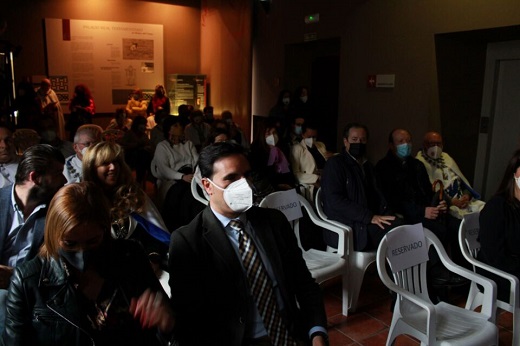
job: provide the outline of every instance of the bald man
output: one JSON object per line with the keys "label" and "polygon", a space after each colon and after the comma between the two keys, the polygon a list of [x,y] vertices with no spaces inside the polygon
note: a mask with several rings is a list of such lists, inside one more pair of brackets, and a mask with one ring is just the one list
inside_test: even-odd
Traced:
{"label": "bald man", "polygon": [[448,154],[443,151],[444,144],[441,134],[437,132],[432,131],[426,133],[424,137],[422,150],[417,153],[416,158],[424,164],[430,180],[432,184],[436,181],[442,182],[445,195],[450,205],[449,210],[450,214],[457,218],[461,219],[465,214],[480,211],[485,203],[479,200],[480,196],[472,187],[460,170],[457,164]]}

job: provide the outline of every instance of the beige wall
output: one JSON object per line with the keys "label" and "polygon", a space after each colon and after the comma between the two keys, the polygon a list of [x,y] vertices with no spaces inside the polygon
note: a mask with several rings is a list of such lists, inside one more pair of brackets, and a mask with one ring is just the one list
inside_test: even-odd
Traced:
{"label": "beige wall", "polygon": [[43,22],[45,18],[62,18],[162,24],[164,31],[164,42],[165,82],[167,74],[208,74],[211,91],[209,103],[215,107],[215,113],[219,114],[223,110],[232,110],[235,119],[248,134],[250,124],[251,82],[251,6],[249,1],[210,0],[202,1],[184,0],[175,0],[158,2],[126,0],[3,0],[2,5],[3,11],[0,17],[8,21],[7,31],[0,38],[22,46],[23,50],[15,60],[15,75],[18,82],[23,76],[46,75],[44,32]]}
{"label": "beige wall", "polygon": [[[341,37],[341,53],[338,134],[347,122],[358,121],[367,124],[371,131],[371,142],[368,149],[373,161],[385,154],[388,131],[395,127],[406,127],[414,134],[414,148],[419,149],[423,133],[430,129],[441,129],[436,63],[435,34],[516,25],[520,24],[520,2],[516,0],[467,0],[463,1],[441,0],[373,0],[340,2],[331,0],[315,1],[285,0],[273,2],[269,15],[262,11],[257,11],[258,34],[255,40],[254,51],[253,101],[255,114],[266,114],[275,101],[278,91],[284,87],[284,45],[303,41],[304,33],[316,32],[319,39]],[[392,90],[367,90],[367,76],[371,74],[396,74],[396,87]],[[319,12],[321,21],[317,24],[305,25],[303,16]]]}
{"label": "beige wall", "polygon": [[251,104],[251,6],[249,1],[208,0],[203,2],[201,13],[201,73],[209,75],[210,91],[210,105],[214,106],[214,114],[218,117],[223,110],[230,110],[233,115],[233,120],[241,125],[247,135],[249,133],[251,118],[250,110]]}

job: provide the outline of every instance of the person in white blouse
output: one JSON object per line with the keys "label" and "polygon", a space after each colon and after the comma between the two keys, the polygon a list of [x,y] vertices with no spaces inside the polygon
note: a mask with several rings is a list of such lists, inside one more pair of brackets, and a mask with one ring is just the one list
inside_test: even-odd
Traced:
{"label": "person in white blouse", "polygon": [[0,188],[9,185],[14,184],[15,180],[16,171],[18,166],[18,158],[16,154],[15,147],[13,140],[12,132],[8,126],[0,123]]}
{"label": "person in white blouse", "polygon": [[157,180],[158,191],[157,196],[157,204],[162,205],[170,188],[177,182],[182,180],[189,184],[193,178],[193,174],[198,158],[198,154],[196,149],[192,142],[184,139],[184,130],[179,117],[168,117],[163,124],[163,132],[166,139],[162,141],[157,145],[151,165],[151,171],[153,175]]}

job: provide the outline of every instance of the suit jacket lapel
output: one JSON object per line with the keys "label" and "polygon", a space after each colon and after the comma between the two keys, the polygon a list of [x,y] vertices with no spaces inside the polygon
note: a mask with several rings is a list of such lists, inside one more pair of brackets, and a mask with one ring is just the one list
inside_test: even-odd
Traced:
{"label": "suit jacket lapel", "polygon": [[203,229],[203,236],[206,240],[208,244],[222,261],[221,263],[226,270],[234,272],[241,272],[242,270],[239,260],[225,232],[226,232],[219,220],[215,217],[209,206],[203,211],[203,221],[202,225]]}

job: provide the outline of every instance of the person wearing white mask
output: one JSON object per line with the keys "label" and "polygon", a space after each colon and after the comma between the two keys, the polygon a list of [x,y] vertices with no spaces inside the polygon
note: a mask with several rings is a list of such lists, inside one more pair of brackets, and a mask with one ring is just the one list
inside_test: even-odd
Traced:
{"label": "person wearing white mask", "polygon": [[424,164],[430,180],[432,184],[436,181],[442,182],[445,194],[450,203],[449,213],[459,219],[468,213],[477,212],[481,210],[485,203],[480,200],[480,194],[474,190],[452,157],[443,151],[444,146],[442,137],[438,132],[430,131],[425,134],[423,144],[422,150],[417,153],[416,158]]}
{"label": "person wearing white mask", "polygon": [[[243,149],[239,145],[228,142],[221,142],[207,146],[201,151],[198,162],[202,177],[202,184],[210,199],[209,205],[188,224],[172,233],[169,257],[170,284],[172,291],[171,302],[175,317],[174,333],[179,343],[198,345],[220,344],[233,346],[250,345],[293,345],[300,344],[325,345],[327,341],[327,323],[320,289],[306,267],[292,229],[284,215],[278,210],[253,206],[253,193],[247,178],[251,170]],[[212,320],[204,325],[205,333],[200,333],[200,317],[204,314],[212,315]],[[258,281],[264,284],[262,290],[255,290]]]}
{"label": "person wearing white mask", "polygon": [[280,147],[279,136],[276,125],[276,121],[272,118],[265,118],[264,121],[258,123],[255,131],[255,138],[251,146],[251,151],[248,157],[252,170],[252,175],[251,179],[255,187],[256,197],[259,199],[272,192],[291,189],[295,187],[295,180],[290,168],[289,161]]}
{"label": "person wearing white mask", "polygon": [[311,202],[313,202],[314,193],[320,185],[321,173],[327,160],[331,155],[327,150],[324,144],[316,140],[318,133],[317,126],[311,122],[307,122],[302,125],[302,138],[300,142],[292,146],[290,158],[292,171],[296,178],[297,182],[305,188],[305,197]]}
{"label": "person wearing white mask", "polygon": [[92,124],[86,124],[79,127],[74,137],[74,142],[73,146],[75,153],[65,159],[63,174],[67,180],[67,184],[76,183],[82,181],[82,173],[83,167],[82,162],[83,156],[90,145],[93,145],[101,141],[101,138],[103,130],[100,126]]}
{"label": "person wearing white mask", "polygon": [[308,120],[311,119],[316,119],[317,114],[313,100],[310,96],[309,88],[305,86],[300,86],[295,90],[294,95],[293,109],[294,113],[304,117]]}

